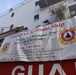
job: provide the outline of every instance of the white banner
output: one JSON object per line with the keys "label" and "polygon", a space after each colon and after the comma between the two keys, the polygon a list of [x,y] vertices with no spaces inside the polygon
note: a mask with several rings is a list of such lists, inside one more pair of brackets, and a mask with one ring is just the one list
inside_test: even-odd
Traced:
{"label": "white banner", "polygon": [[2,44],[0,51],[0,62],[13,61],[30,61],[28,62],[37,61],[52,61],[59,60],[72,59],[76,58],[76,19],[75,19],[76,17],[73,18],[52,24],[49,25],[44,27],[40,27],[35,30],[29,31],[25,32],[27,31],[20,32],[16,34],[11,35],[5,38],[5,39]]}

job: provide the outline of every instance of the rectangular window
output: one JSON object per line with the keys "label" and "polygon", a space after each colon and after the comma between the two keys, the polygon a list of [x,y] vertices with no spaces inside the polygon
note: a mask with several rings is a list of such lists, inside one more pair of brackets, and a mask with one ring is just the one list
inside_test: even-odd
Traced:
{"label": "rectangular window", "polygon": [[14,17],[14,11],[11,15],[11,17]]}
{"label": "rectangular window", "polygon": [[39,19],[39,14],[38,14],[34,16],[34,21],[40,20]]}
{"label": "rectangular window", "polygon": [[14,26],[14,24],[10,25],[10,30],[12,30]]}
{"label": "rectangular window", "polygon": [[40,1],[36,1],[35,4],[35,6],[37,6],[39,2]]}
{"label": "rectangular window", "polygon": [[0,40],[0,48],[4,40],[4,38],[3,38],[1,39]]}
{"label": "rectangular window", "polygon": [[4,29],[3,27],[1,30],[1,33],[3,33]]}

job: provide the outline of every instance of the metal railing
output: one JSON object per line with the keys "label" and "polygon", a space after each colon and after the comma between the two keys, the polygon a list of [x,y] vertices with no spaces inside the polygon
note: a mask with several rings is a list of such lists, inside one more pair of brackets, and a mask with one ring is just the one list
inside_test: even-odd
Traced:
{"label": "metal railing", "polygon": [[11,12],[8,11],[12,8],[14,10],[28,3],[32,1],[33,0],[25,0],[21,2],[15,6],[10,8],[10,9],[7,10],[0,14],[0,18],[1,17]]}

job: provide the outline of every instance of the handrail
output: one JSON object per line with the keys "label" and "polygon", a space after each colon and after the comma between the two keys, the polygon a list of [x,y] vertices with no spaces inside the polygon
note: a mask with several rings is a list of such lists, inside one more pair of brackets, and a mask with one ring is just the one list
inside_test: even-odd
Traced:
{"label": "handrail", "polygon": [[[11,8],[14,10],[28,3],[32,1],[33,0],[25,0],[21,2],[20,3],[13,7]],[[11,12],[8,11],[11,9],[9,9],[0,14],[0,18],[5,15]]]}

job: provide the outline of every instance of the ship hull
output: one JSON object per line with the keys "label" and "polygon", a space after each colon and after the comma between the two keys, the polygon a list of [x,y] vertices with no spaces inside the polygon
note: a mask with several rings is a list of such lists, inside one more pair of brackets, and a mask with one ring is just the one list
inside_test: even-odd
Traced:
{"label": "ship hull", "polygon": [[57,61],[53,61],[39,62],[0,62],[0,75],[76,75],[76,59],[72,59],[74,60],[69,60]]}

